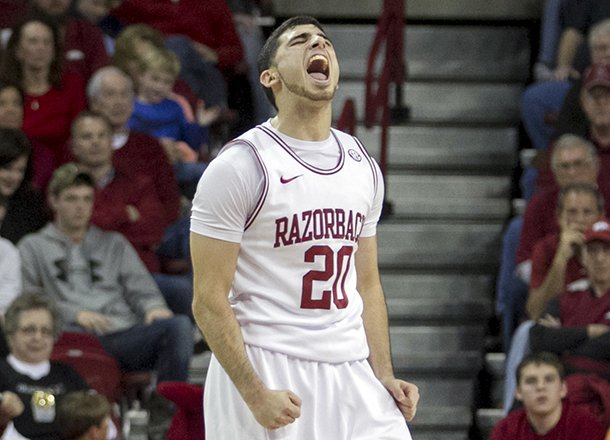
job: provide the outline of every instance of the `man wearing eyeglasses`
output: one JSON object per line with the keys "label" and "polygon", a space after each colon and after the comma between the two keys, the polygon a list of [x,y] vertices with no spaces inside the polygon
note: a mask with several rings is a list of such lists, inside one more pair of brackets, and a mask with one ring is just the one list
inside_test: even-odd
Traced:
{"label": "man wearing eyeglasses", "polygon": [[[502,332],[504,349],[508,351],[513,331],[525,317],[525,307],[531,270],[531,258],[534,245],[549,234],[559,232],[556,216],[556,203],[560,189],[572,184],[586,184],[597,186],[600,166],[598,156],[594,145],[585,139],[574,135],[564,135],[556,141],[551,158],[551,167],[555,184],[540,191],[529,201],[523,217],[516,217],[508,227],[503,238],[503,247],[497,294],[497,310],[502,320]],[[600,188],[606,200],[604,189]],[[513,248],[512,252],[506,251]]]}

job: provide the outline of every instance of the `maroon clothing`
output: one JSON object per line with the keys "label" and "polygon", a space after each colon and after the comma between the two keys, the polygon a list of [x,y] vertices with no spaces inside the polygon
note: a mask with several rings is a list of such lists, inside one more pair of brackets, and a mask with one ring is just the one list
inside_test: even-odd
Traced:
{"label": "maroon clothing", "polygon": [[11,28],[21,19],[27,14],[28,8],[28,4],[27,0],[0,0],[0,28]]}
{"label": "maroon clothing", "polygon": [[565,291],[559,296],[549,301],[543,315],[549,315],[559,319],[562,327],[549,327],[538,323],[530,329],[530,346],[533,351],[549,351],[561,356],[565,363],[567,372],[593,372],[610,380],[610,333],[606,333],[599,336],[590,337],[587,330],[588,324],[599,324],[610,325],[610,291],[598,298],[591,289],[576,291]]}
{"label": "maroon clothing", "polygon": [[239,36],[236,30],[230,10],[224,0],[182,0],[175,2],[164,0],[126,0],[110,13],[124,24],[143,23],[150,25],[167,35],[186,35],[196,42],[204,44],[217,52],[218,56],[218,67],[224,71],[232,69],[243,60],[243,52]]}
{"label": "maroon clothing", "polygon": [[24,95],[24,115],[22,129],[31,141],[33,145],[33,165],[34,173],[33,182],[39,187],[44,187],[46,183],[46,177],[41,184],[40,175],[49,176],[55,168],[69,160],[69,149],[67,144],[70,134],[70,125],[77,114],[86,108],[85,84],[81,76],[67,71],[63,76],[61,87],[53,87],[41,96]]}
{"label": "maroon clothing", "polygon": [[117,170],[129,176],[140,174],[148,176],[153,183],[153,190],[162,204],[163,226],[165,228],[177,220],[180,207],[180,194],[173,168],[167,157],[163,148],[157,140],[146,134],[131,132],[125,145],[114,152],[113,163]]}
{"label": "maroon clothing", "polygon": [[[560,238],[560,234],[550,234],[540,240],[536,243],[533,249],[532,258],[532,271],[530,281],[530,288],[536,289],[540,287],[548,273],[556,253],[559,246]],[[565,273],[565,287],[575,281],[582,279],[587,278],[587,274],[578,257],[575,255],[568,260]]]}
{"label": "maroon clothing", "polygon": [[[116,171],[110,182],[103,187],[96,190],[94,207],[91,222],[102,229],[118,232],[125,236],[138,253],[143,262],[151,272],[159,272],[159,262],[155,252],[161,240],[165,227],[161,203],[153,190],[154,186],[149,178],[142,174],[127,175]],[[133,223],[128,216],[127,209],[128,205],[134,206],[139,211],[139,219]]]}
{"label": "maroon clothing", "polygon": [[524,215],[516,261],[519,264],[530,259],[535,243],[547,235],[560,232],[557,224],[556,205],[559,192],[559,188],[555,186],[537,192],[528,203]]}
{"label": "maroon clothing", "polygon": [[90,23],[77,19],[69,19],[66,24],[63,45],[64,57],[63,66],[66,71],[76,72],[87,81],[96,70],[109,64],[109,59],[104,46],[103,36],[100,29]]}
{"label": "maroon clothing", "polygon": [[595,374],[572,374],[566,377],[566,383],[568,390],[568,394],[565,400],[572,405],[584,408],[597,417],[604,426],[610,426],[610,382],[607,381]]}
{"label": "maroon clothing", "polygon": [[610,292],[608,292],[601,297],[595,297],[590,289],[576,292],[566,292],[560,295],[560,313],[559,318],[563,327],[584,327],[589,324],[596,323],[604,324],[610,326]]}
{"label": "maroon clothing", "polygon": [[561,417],[559,421],[555,427],[545,435],[539,435],[534,432],[528,420],[525,410],[523,408],[512,411],[508,416],[499,422],[494,428],[491,435],[491,440],[575,440],[579,439],[594,440],[603,440],[605,435],[605,430],[599,421],[591,414],[587,411],[564,402]]}

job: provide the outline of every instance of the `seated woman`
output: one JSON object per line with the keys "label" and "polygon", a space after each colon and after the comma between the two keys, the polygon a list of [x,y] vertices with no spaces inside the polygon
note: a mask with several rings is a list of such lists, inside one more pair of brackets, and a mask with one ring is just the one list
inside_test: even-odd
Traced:
{"label": "seated woman", "polygon": [[15,27],[10,37],[3,57],[2,78],[5,82],[18,85],[23,90],[25,99],[23,124],[22,128],[34,146],[33,160],[34,174],[37,184],[41,187],[45,186],[54,169],[69,159],[67,144],[71,122],[76,114],[85,109],[86,105],[84,79],[78,74],[71,72],[62,73],[60,40],[56,26],[47,19],[40,17],[30,17]]}
{"label": "seated woman", "polygon": [[[15,244],[25,235],[38,230],[48,222],[49,215],[42,195],[30,185],[30,159],[32,148],[26,136],[16,128],[4,128],[0,127],[0,195],[7,199],[6,207],[0,210],[0,236]],[[3,93],[0,88],[0,99]]]}
{"label": "seated woman", "polygon": [[49,361],[59,328],[58,315],[54,306],[46,296],[35,294],[25,294],[16,298],[5,313],[5,331],[10,351],[6,359],[0,359],[0,389],[15,392],[24,404],[24,412],[13,419],[14,426],[19,434],[31,440],[42,439],[48,440],[59,439],[58,429],[56,423],[56,408],[68,392],[88,389],[86,383],[70,366]]}

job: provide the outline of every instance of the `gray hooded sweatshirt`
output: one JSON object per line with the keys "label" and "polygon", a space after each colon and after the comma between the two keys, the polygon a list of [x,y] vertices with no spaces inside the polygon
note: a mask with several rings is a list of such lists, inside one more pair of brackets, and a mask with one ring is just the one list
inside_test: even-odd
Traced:
{"label": "gray hooded sweatshirt", "polygon": [[124,330],[142,322],[146,311],[156,307],[167,307],[164,299],[150,274],[129,242],[120,233],[103,231],[91,225],[85,237],[79,244],[73,242],[58,230],[53,223],[49,223],[40,231],[26,236],[19,242],[18,247],[22,260],[23,288],[24,292],[36,292],[48,294],[55,300],[65,326],[75,326],[78,312],[86,310],[103,314],[111,320],[111,332]]}

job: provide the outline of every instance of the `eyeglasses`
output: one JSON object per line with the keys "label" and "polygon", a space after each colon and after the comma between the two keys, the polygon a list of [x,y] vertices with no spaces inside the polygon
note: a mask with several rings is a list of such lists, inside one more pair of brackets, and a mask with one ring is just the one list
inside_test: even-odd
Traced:
{"label": "eyeglasses", "polygon": [[54,337],[54,331],[52,328],[44,327],[39,327],[32,325],[33,326],[19,327],[18,331],[29,337],[36,335],[39,331],[43,337]]}
{"label": "eyeglasses", "polygon": [[567,171],[571,169],[580,170],[590,166],[593,162],[590,160],[575,160],[577,161],[558,163],[556,164],[556,168],[563,171]]}

